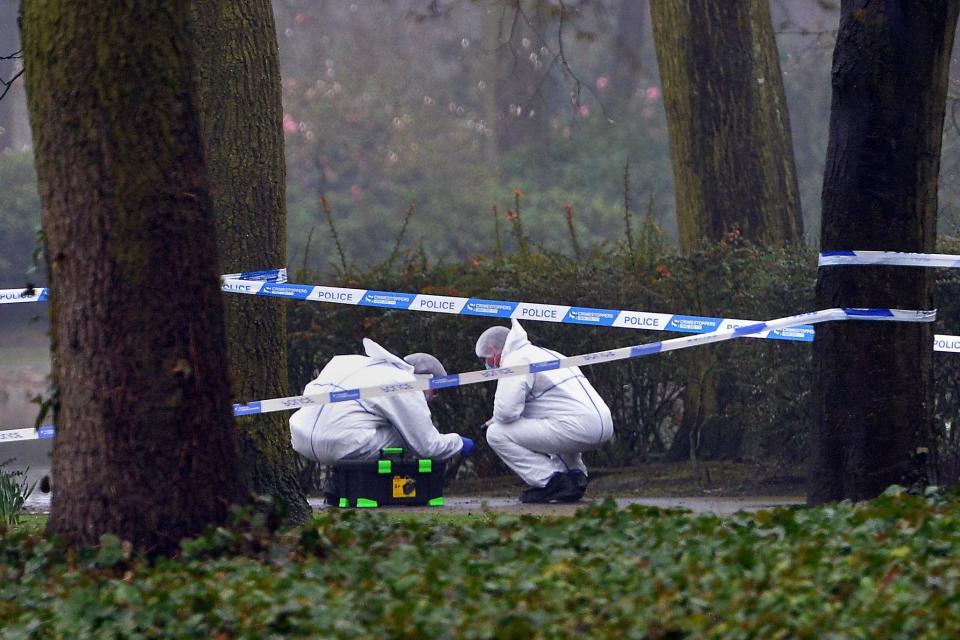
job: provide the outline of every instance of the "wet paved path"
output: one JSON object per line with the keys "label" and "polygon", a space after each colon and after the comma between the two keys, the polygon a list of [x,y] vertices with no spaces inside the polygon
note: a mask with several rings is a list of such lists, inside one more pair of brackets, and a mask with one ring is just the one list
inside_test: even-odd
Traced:
{"label": "wet paved path", "polygon": [[[475,514],[487,509],[501,513],[547,515],[572,515],[578,509],[593,503],[603,501],[603,497],[588,497],[578,503],[572,504],[554,504],[542,505],[521,503],[515,498],[494,497],[486,498],[473,496],[469,497],[447,496],[442,507],[409,507],[391,506],[379,508],[406,512]],[[683,508],[695,512],[709,512],[721,515],[726,515],[741,511],[754,511],[783,506],[804,505],[803,496],[785,497],[764,497],[736,497],[620,498],[614,498],[620,508],[634,504],[664,508]],[[315,510],[326,508],[321,499],[309,499],[310,504]]]}
{"label": "wet paved path", "polygon": [[[485,508],[497,512],[515,514],[550,515],[558,516],[571,515],[578,509],[593,503],[602,501],[603,497],[589,497],[576,504],[558,504],[540,505],[520,503],[516,498],[493,497],[489,498],[447,496],[442,507],[412,506],[408,507],[388,506],[379,509],[409,513],[440,514],[461,514],[465,515],[481,513]],[[724,516],[739,511],[756,511],[762,509],[803,504],[803,497],[715,497],[645,498],[614,498],[621,508],[634,504],[667,508],[682,508],[697,512],[709,512]],[[27,511],[31,513],[48,513],[50,504],[49,495],[41,494],[37,491],[27,502]],[[315,510],[326,509],[321,498],[312,498],[308,501]]]}

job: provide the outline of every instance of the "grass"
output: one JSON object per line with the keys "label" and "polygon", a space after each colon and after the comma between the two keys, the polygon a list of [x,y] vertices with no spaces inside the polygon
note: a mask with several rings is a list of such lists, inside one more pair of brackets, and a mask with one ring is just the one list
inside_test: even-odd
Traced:
{"label": "grass", "polygon": [[19,516],[19,523],[11,527],[11,531],[30,535],[41,535],[44,531],[48,518],[46,514],[23,514]]}

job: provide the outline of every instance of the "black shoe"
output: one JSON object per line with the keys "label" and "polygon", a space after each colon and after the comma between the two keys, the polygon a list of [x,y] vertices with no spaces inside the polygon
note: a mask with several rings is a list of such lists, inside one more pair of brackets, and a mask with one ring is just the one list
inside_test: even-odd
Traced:
{"label": "black shoe", "polygon": [[584,495],[588,485],[588,478],[585,473],[579,470],[572,470],[565,473],[568,490],[563,496],[558,498],[559,501],[571,503],[579,501]]}
{"label": "black shoe", "polygon": [[575,502],[583,495],[574,484],[574,480],[565,473],[557,472],[552,475],[545,487],[529,487],[520,494],[520,502],[525,503]]}

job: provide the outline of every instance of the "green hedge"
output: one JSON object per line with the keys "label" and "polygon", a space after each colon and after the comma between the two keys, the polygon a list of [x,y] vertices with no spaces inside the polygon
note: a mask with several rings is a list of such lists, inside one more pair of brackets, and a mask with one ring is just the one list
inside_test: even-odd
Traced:
{"label": "green hedge", "polygon": [[[397,256],[367,270],[332,268],[329,274],[296,273],[295,281],[360,288],[438,294],[695,315],[765,320],[813,310],[816,252],[804,246],[773,250],[756,247],[733,232],[718,243],[705,243],[685,257],[665,247],[660,229],[647,219],[630,244],[581,247],[573,235],[569,255],[529,244],[518,224],[507,225],[519,250],[501,259],[478,256],[459,263],[430,264],[421,252]],[[808,343],[744,339],[705,347],[583,369],[612,409],[618,437],[588,459],[588,463],[619,467],[682,452],[682,459],[690,454],[687,434],[674,438],[684,410],[680,399],[689,381],[710,361],[717,383],[719,414],[703,417],[695,453],[702,458],[748,459],[768,463],[771,471],[795,476],[805,457],[811,413],[811,349]],[[322,304],[290,305],[290,384],[299,391],[333,355],[359,352],[362,337],[371,337],[399,354],[425,350],[439,356],[450,372],[476,370],[481,364],[473,354],[475,339],[492,321],[478,318]],[[679,336],[675,334],[530,322],[524,324],[533,341],[570,355]],[[482,438],[478,428],[490,415],[494,385],[476,385],[440,392],[433,411],[442,429]],[[957,423],[960,356],[936,354],[937,424],[942,436],[941,463],[960,473],[957,436],[944,426]],[[942,270],[935,297],[940,307],[939,333],[960,333],[960,275],[954,270]],[[475,464],[479,474],[504,471],[491,452],[482,447]],[[960,252],[960,242],[947,239],[940,250]]]}
{"label": "green hedge", "polygon": [[464,525],[389,518],[377,513],[334,510],[322,513],[301,530],[277,537],[258,525],[212,531],[200,539],[184,542],[178,559],[147,562],[114,537],[105,537],[97,550],[67,551],[58,542],[0,530],[0,637],[7,639],[72,637],[229,638],[321,637],[326,638],[518,638],[947,638],[960,636],[960,518],[954,496],[918,498],[895,489],[867,504],[773,510],[727,517],[639,507],[618,510],[611,501],[585,509],[570,519],[488,514]]}

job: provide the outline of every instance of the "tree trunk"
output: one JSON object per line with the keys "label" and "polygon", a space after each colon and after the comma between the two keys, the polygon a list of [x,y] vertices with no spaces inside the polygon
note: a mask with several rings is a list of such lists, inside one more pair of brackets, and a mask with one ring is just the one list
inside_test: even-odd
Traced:
{"label": "tree trunk", "polygon": [[53,472],[57,482],[48,528],[74,544],[93,545],[106,533],[114,533],[147,552],[167,553],[176,549],[180,539],[227,520],[229,504],[242,498],[226,368],[222,300],[218,284],[214,217],[197,122],[187,0],[98,4],[25,0],[22,29],[28,96],[41,196],[50,286],[57,433],[53,451]]}
{"label": "tree trunk", "polygon": [[[269,0],[212,0],[193,3],[193,22],[198,62],[198,89],[201,112],[202,134],[217,221],[217,242],[222,270],[227,273],[285,266],[285,174],[279,58],[273,14]],[[243,401],[288,396],[286,341],[286,301],[229,295],[225,296],[228,352],[234,397]],[[274,413],[238,419],[243,478],[248,489],[257,494],[274,496],[286,503],[290,522],[302,523],[312,514],[297,481],[294,452],[291,446],[286,414]]]}
{"label": "tree trunk", "polygon": [[[772,246],[803,240],[803,227],[785,96],[767,0],[651,0],[653,29],[668,124],[676,196],[680,247],[688,252],[704,239],[716,241],[736,226],[747,239]],[[714,377],[719,364],[714,351],[691,353],[693,379],[684,398],[684,421],[689,432],[699,432],[704,421],[723,413]]]}
{"label": "tree trunk", "polygon": [[[822,249],[930,252],[935,249],[938,176],[949,63],[959,3],[936,0],[871,2],[867,0],[844,0],[834,55],[830,131],[823,190]],[[816,417],[809,503],[872,498],[891,485],[925,481],[925,455],[932,442],[932,327],[927,324],[849,323],[820,325],[814,347]],[[820,268],[816,292],[817,308],[860,307],[932,308],[930,269],[846,266]]]}
{"label": "tree trunk", "polygon": [[703,238],[718,240],[735,224],[749,240],[776,246],[804,238],[786,101],[767,0],[651,0],[653,27],[669,130],[681,249],[688,250]]}
{"label": "tree trunk", "polygon": [[482,106],[487,128],[492,131],[491,135],[485,136],[484,145],[484,155],[489,173],[495,182],[499,177],[500,167],[500,160],[498,136],[501,117],[498,105],[498,72],[500,53],[500,12],[489,6],[480,6],[479,10],[482,14],[484,49],[482,60],[482,72],[485,85],[482,91]]}

